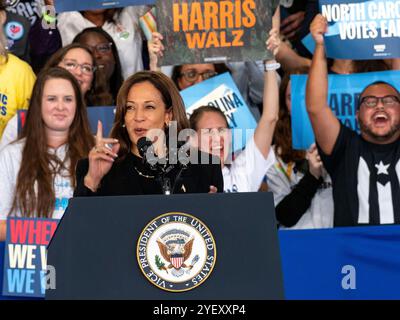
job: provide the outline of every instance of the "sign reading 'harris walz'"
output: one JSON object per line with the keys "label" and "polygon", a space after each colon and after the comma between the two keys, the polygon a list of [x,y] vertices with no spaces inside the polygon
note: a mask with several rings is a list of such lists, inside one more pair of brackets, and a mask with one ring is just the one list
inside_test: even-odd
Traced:
{"label": "sign reading 'harris walz'", "polygon": [[7,221],[7,234],[5,252],[3,282],[3,295],[8,296],[31,297],[39,297],[44,298],[46,289],[51,288],[55,288],[55,270],[47,265],[47,247],[58,225],[58,220],[50,219],[10,218]]}
{"label": "sign reading 'harris walz'", "polygon": [[165,52],[160,64],[165,65],[177,65],[189,63],[240,61],[251,61],[267,59],[272,57],[271,53],[265,50],[265,44],[269,31],[272,27],[272,17],[279,1],[275,0],[243,0],[221,1],[190,0],[186,1],[176,0],[157,0],[157,7],[158,11],[157,15],[159,31],[164,37]]}

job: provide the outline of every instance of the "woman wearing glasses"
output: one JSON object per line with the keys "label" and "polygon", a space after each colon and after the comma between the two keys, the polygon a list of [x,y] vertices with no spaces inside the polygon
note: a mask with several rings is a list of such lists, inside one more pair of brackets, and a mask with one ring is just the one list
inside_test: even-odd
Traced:
{"label": "woman wearing glasses", "polygon": [[[31,54],[35,70],[39,70],[43,65],[42,61],[47,59],[58,49],[71,43],[78,33],[87,28],[100,27],[112,37],[116,45],[121,62],[122,68],[121,68],[124,79],[138,71],[143,70],[142,47],[142,39],[139,26],[139,18],[147,12],[150,8],[144,5],[140,6],[129,6],[117,9],[104,9],[67,12],[60,13],[56,17],[55,12],[43,14],[43,20],[48,23],[48,29],[43,28],[43,22],[40,18],[32,27],[32,31],[29,36],[29,42],[34,44],[32,50]],[[45,4],[53,8],[57,0],[44,0]]]}
{"label": "woman wearing glasses", "polygon": [[[81,90],[82,95],[87,106],[103,106],[112,104],[112,96],[106,89],[104,76],[101,76],[101,71],[96,71],[96,66],[95,59],[90,49],[87,47],[78,43],[74,43],[61,49],[54,54],[45,66],[44,70],[49,68],[58,66],[68,70],[77,80]],[[18,129],[18,118],[16,114],[8,123],[3,136],[0,142],[0,150],[9,143],[17,139]]]}
{"label": "woman wearing glasses", "polygon": [[180,90],[183,90],[191,86],[218,75],[229,71],[228,67],[222,63],[215,64],[187,64],[173,67],[171,78]]}
{"label": "woman wearing glasses", "polygon": [[[198,139],[197,143],[202,151],[207,152],[219,157],[221,161],[224,183],[224,192],[257,192],[269,167],[275,162],[275,157],[271,147],[272,138],[278,117],[279,102],[278,93],[278,80],[276,70],[280,66],[273,60],[265,62],[264,84],[263,107],[263,113],[254,134],[247,143],[245,150],[240,153],[233,161],[229,157],[232,134],[229,129],[227,120],[224,114],[220,109],[208,106],[204,106],[197,109],[193,112],[190,118],[190,124],[192,129],[196,130]],[[266,43],[268,49],[276,55],[279,49],[280,43],[277,29],[272,29],[269,38]]]}
{"label": "woman wearing glasses", "polygon": [[0,184],[2,188],[0,195],[0,241],[4,241],[6,230],[6,220],[8,216],[60,219],[72,195],[75,184],[75,170],[77,162],[88,153],[94,142],[89,129],[86,108],[82,98],[81,90],[77,80],[65,69],[57,67],[45,70],[40,73],[33,90],[25,125],[20,139],[4,148],[0,154]]}
{"label": "woman wearing glasses", "polygon": [[113,99],[112,105],[115,105],[118,92],[123,82],[121,63],[119,57],[118,51],[115,43],[111,36],[101,28],[97,27],[85,29],[76,36],[73,41],[75,43],[80,43],[90,48],[95,56],[97,68],[105,74],[105,82],[108,88],[108,90],[111,94]]}

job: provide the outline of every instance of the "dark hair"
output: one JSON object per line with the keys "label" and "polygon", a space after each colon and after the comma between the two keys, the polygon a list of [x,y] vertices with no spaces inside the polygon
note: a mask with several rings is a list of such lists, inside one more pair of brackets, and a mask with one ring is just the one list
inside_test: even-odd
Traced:
{"label": "dark hair", "polygon": [[[117,8],[113,9],[106,9],[103,14],[105,22],[108,22],[113,24],[117,24],[118,20],[123,9],[124,8]],[[81,16],[85,16],[85,12],[88,11],[93,11],[91,10],[85,10],[83,11],[78,11],[83,15]]]}
{"label": "dark hair", "polygon": [[[185,65],[179,65],[173,67],[171,78],[177,87],[179,89],[178,81],[181,76],[182,67]],[[229,68],[227,67],[225,63],[216,63],[212,65],[214,65],[215,71],[217,74],[221,74],[227,72],[231,72]]]}
{"label": "dark hair", "polygon": [[[55,67],[56,68],[45,69],[39,73],[38,77],[33,89],[25,124],[20,139],[26,139],[22,153],[21,166],[17,178],[15,195],[11,212],[19,208],[24,215],[28,216],[45,217],[50,218],[54,209],[55,201],[54,176],[60,169],[68,169],[72,186],[76,186],[75,175],[75,168],[78,160],[86,157],[94,143],[94,140],[89,128],[86,107],[83,100],[79,84],[73,75],[63,68]],[[72,85],[76,100],[76,109],[74,118],[69,130],[67,141],[68,147],[65,160],[61,161],[55,155],[48,152],[48,145],[44,122],[42,118],[42,99],[46,82],[51,79],[65,79]],[[66,161],[69,161],[69,167],[65,168]]]}
{"label": "dark hair", "polygon": [[140,71],[128,78],[123,84],[118,94],[116,112],[113,127],[110,134],[112,138],[118,139],[120,143],[119,158],[122,159],[128,154],[131,149],[132,143],[130,139],[126,128],[124,126],[124,120],[127,109],[126,105],[127,97],[132,86],[139,83],[148,82],[152,84],[160,93],[167,110],[172,110],[172,120],[177,121],[177,129],[178,133],[184,129],[189,128],[189,123],[186,115],[184,103],[177,88],[176,87],[169,77],[160,72],[148,71]]}
{"label": "dark hair", "polygon": [[6,10],[7,6],[7,4],[5,0],[0,0],[0,9],[1,11]]}
{"label": "dark hair", "polygon": [[390,70],[390,69],[383,60],[355,60],[357,61],[353,61],[354,69],[354,73],[362,73],[380,71],[385,71]]}
{"label": "dark hair", "polygon": [[216,107],[212,106],[200,106],[200,107],[194,110],[189,119],[189,121],[191,129],[196,130],[197,132],[198,127],[198,123],[204,114],[208,112],[213,112],[219,114],[224,120],[226,124],[226,127],[229,128],[229,125],[226,117],[223,112],[223,111]]}
{"label": "dark hair", "polygon": [[303,74],[308,72],[308,68],[288,71],[283,78],[279,90],[279,117],[274,134],[274,141],[275,149],[280,158],[286,163],[295,162],[299,162],[305,158],[305,152],[300,150],[294,150],[292,146],[292,135],[291,116],[289,112],[288,107],[286,104],[286,91],[289,84],[291,74]]}
{"label": "dark hair", "polygon": [[115,66],[114,71],[110,79],[106,79],[107,83],[109,83],[111,93],[114,101],[116,101],[118,92],[123,82],[122,69],[117,47],[112,37],[105,31],[100,27],[93,27],[85,29],[75,36],[72,43],[82,43],[85,36],[91,33],[96,33],[103,37],[110,43],[112,43],[111,49],[115,62]]}
{"label": "dark hair", "polygon": [[376,81],[368,85],[363,89],[358,98],[357,107],[357,109],[358,111],[361,105],[361,101],[363,97],[363,95],[368,88],[372,86],[379,85],[386,85],[394,89],[398,97],[400,97],[400,94],[396,87],[395,87],[391,84],[387,82],[383,81]]}
{"label": "dark hair", "polygon": [[[96,70],[93,76],[92,84],[90,90],[86,94],[84,98],[87,106],[106,106],[112,104],[112,97],[110,93],[106,89],[107,87],[105,83],[105,74],[100,70]],[[58,66],[59,64],[64,58],[69,51],[73,49],[81,49],[87,52],[92,58],[93,66],[97,67],[96,60],[92,51],[89,47],[79,43],[73,43],[64,47],[63,47],[53,54],[47,62],[43,68],[46,69]]]}

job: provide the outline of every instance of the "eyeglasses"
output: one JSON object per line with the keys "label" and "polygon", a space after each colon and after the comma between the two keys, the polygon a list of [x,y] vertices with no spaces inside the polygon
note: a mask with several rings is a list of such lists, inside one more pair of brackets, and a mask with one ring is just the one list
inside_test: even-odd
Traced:
{"label": "eyeglasses", "polygon": [[96,67],[89,64],[80,64],[78,63],[74,60],[63,60],[62,62],[65,68],[66,69],[70,71],[78,69],[77,68],[79,66],[83,74],[90,75],[94,73],[96,69]]}
{"label": "eyeglasses", "polygon": [[229,128],[224,127],[221,127],[217,128],[204,128],[200,129],[201,134],[207,135],[211,135],[215,134],[222,135],[228,132],[229,130]]}
{"label": "eyeglasses", "polygon": [[195,69],[191,69],[181,73],[180,76],[184,77],[185,80],[192,83],[197,81],[200,75],[201,77],[202,75],[203,80],[206,80],[215,76],[216,74],[217,76],[217,72],[209,70],[201,73],[197,72]]}
{"label": "eyeglasses", "polygon": [[110,52],[111,50],[112,44],[111,42],[109,43],[102,43],[95,46],[90,46],[91,49],[95,52],[95,51],[101,54],[105,54]]}
{"label": "eyeglasses", "polygon": [[367,96],[362,98],[360,104],[365,106],[368,108],[374,108],[378,105],[379,101],[381,101],[384,107],[391,107],[395,105],[400,103],[400,101],[398,97],[393,95],[388,95],[383,97],[371,96]]}

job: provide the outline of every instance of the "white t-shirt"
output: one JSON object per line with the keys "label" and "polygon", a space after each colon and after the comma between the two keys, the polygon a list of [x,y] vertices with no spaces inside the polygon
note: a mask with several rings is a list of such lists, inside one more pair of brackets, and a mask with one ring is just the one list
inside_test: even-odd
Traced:
{"label": "white t-shirt", "polygon": [[[123,9],[119,16],[117,24],[106,22],[102,27],[113,39],[117,47],[122,69],[124,79],[139,71],[143,70],[142,53],[142,39],[139,27],[139,18],[149,10],[147,6],[130,6]],[[78,33],[87,28],[96,27],[93,23],[88,20],[79,12],[65,12],[58,15],[58,28],[61,35],[63,47],[70,44]]]}
{"label": "white t-shirt", "polygon": [[18,136],[18,117],[19,116],[15,115],[7,122],[7,124],[3,132],[3,134],[0,140],[0,152],[7,145],[12,142],[16,140]]}
{"label": "white t-shirt", "polygon": [[252,136],[247,143],[245,148],[237,157],[230,166],[224,166],[223,171],[222,169],[224,184],[224,192],[257,192],[267,171],[275,162],[275,156],[271,147],[270,151],[266,160],[254,142],[254,136]]}
{"label": "white t-shirt", "polygon": [[[330,176],[325,172],[323,172],[323,177],[324,181],[317,191],[312,201],[310,206],[300,219],[295,226],[289,228],[283,227],[281,229],[304,229],[325,228],[329,228],[333,227],[333,211],[334,213],[332,190],[332,184]],[[304,174],[300,172],[288,169],[288,164],[284,163],[280,157],[276,155],[276,160],[273,166],[271,166],[267,173],[268,189],[273,193],[274,197],[275,207],[286,197],[299,182],[303,178]]]}
{"label": "white t-shirt", "polygon": [[[26,141],[24,139],[8,145],[0,152],[0,183],[1,187],[0,198],[0,220],[6,220],[13,203],[18,175],[20,169],[23,149]],[[72,198],[74,190],[70,180],[68,171],[64,170],[61,174],[57,174],[54,179],[54,189],[56,198],[54,211],[52,217],[54,219],[61,219],[68,204],[69,199]],[[54,152],[61,161],[65,158],[67,145],[63,145],[57,149],[50,149],[50,152]],[[20,217],[22,213],[18,210],[14,210],[10,215]],[[69,165],[69,161],[67,161],[66,166],[68,169]]]}

